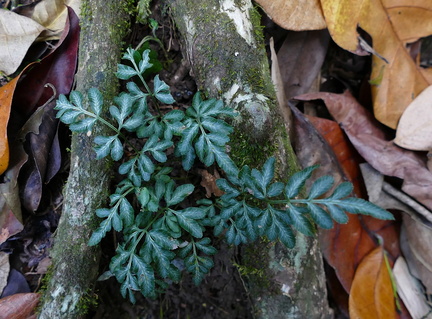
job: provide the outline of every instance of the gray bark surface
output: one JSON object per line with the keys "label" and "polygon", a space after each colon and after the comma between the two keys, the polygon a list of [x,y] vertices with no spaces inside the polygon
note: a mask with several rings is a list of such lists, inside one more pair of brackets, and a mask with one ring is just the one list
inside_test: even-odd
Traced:
{"label": "gray bark surface", "polygon": [[[53,264],[52,268],[48,275],[48,283],[41,302],[39,318],[49,319],[58,318],[65,319],[82,317],[95,298],[92,289],[99,271],[99,262],[100,252],[99,247],[89,247],[87,243],[93,230],[97,227],[99,221],[95,214],[95,210],[105,204],[108,194],[111,171],[109,162],[105,160],[96,160],[92,141],[95,135],[101,135],[105,130],[97,125],[91,134],[73,134],[72,139],[70,173],[64,193],[63,211],[54,241],[54,247],[51,253]],[[81,8],[81,28],[78,72],[76,76],[77,90],[84,93],[91,87],[96,87],[103,93],[105,101],[112,99],[117,93],[118,82],[114,74],[117,63],[121,60],[120,52],[127,25],[127,18],[122,1],[112,0],[83,0]]]}
{"label": "gray bark surface", "polygon": [[[220,98],[240,113],[234,123],[235,131],[232,135],[230,156],[235,159],[239,166],[246,164],[252,167],[260,167],[270,155],[276,156],[278,164],[277,173],[281,180],[286,180],[289,175],[298,170],[295,156],[277,103],[273,86],[271,82],[268,63],[259,22],[259,15],[249,0],[238,1],[228,0],[170,0],[171,12],[183,39],[183,54],[189,61],[199,89],[211,97]],[[331,312],[328,306],[322,259],[316,239],[297,234],[297,245],[291,251],[279,244],[267,243],[263,241],[242,248],[243,253],[242,258],[245,268],[262,270],[266,276],[247,275],[249,289],[254,305],[256,318],[331,318]]]}

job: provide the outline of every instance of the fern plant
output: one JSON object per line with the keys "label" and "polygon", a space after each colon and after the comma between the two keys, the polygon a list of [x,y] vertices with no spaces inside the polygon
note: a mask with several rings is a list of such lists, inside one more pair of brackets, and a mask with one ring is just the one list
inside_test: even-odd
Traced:
{"label": "fern plant", "polygon": [[[151,67],[148,49],[142,54],[129,48],[123,57],[130,64],[118,64],[117,78],[127,81],[126,90],[117,96],[109,108],[111,121],[106,120],[102,113],[103,97],[95,87],[86,92],[90,110],[84,109],[84,96],[79,92],[71,92],[69,99],[61,94],[56,105],[57,117],[75,132],[86,132],[91,130],[96,122],[109,127],[112,132],[110,136],[98,136],[94,139],[96,158],[110,157],[115,161],[121,161],[117,172],[124,176],[109,199],[109,207],[97,209],[95,213],[102,219],[100,225],[92,234],[88,245],[97,245],[110,230],[123,233],[123,238],[103,278],[115,276],[121,285],[121,294],[135,303],[134,291],[140,291],[145,297],[154,297],[172,281],[179,281],[183,268],[190,273],[197,286],[213,266],[212,257],[216,252],[208,232],[212,230],[214,236],[224,236],[229,244],[250,243],[263,236],[272,241],[278,240],[289,248],[295,245],[295,230],[311,236],[315,233],[314,223],[323,228],[332,228],[333,220],[339,223],[346,223],[348,218],[345,212],[366,214],[382,219],[394,219],[390,213],[364,200],[348,197],[352,190],[351,183],[343,183],[337,186],[330,196],[323,197],[332,187],[334,182],[331,176],[320,177],[312,185],[306,198],[299,198],[299,194],[316,167],[310,167],[291,176],[288,182],[275,181],[275,158],[270,157],[260,169],[244,166],[240,170],[226,152],[226,146],[233,128],[225,119],[237,116],[235,112],[216,99],[202,100],[198,92],[194,97],[191,106],[185,110],[173,109],[167,112],[161,106],[171,105],[175,102],[170,93],[169,86],[156,75],[151,86],[144,80],[143,73]],[[201,196],[193,184],[185,183],[179,178],[178,167],[188,172],[199,163],[207,167],[217,165],[226,177],[217,180],[217,187],[225,193],[221,197],[210,199]],[[135,136],[142,141],[142,147],[132,143],[129,136]],[[126,157],[124,153],[125,143],[133,151],[134,155]]]}

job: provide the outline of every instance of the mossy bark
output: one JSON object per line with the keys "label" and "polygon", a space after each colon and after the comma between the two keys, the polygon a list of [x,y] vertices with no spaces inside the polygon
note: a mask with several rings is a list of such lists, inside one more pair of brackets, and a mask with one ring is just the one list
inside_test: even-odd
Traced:
{"label": "mossy bark", "polygon": [[[54,247],[51,253],[53,264],[47,283],[47,288],[43,295],[39,318],[72,318],[76,319],[83,316],[95,299],[92,288],[98,274],[100,251],[98,247],[90,247],[86,244],[99,221],[95,214],[95,210],[105,204],[108,194],[111,171],[109,162],[104,160],[96,160],[92,142],[94,135],[104,134],[105,128],[97,126],[91,134],[73,134],[72,139],[70,173],[64,193],[63,211],[54,241]],[[81,29],[78,72],[76,76],[77,90],[85,93],[90,87],[96,87],[103,93],[105,101],[112,99],[117,94],[118,82],[114,74],[117,64],[121,57],[122,40],[127,31],[128,23],[125,5],[122,1],[114,0],[83,0],[81,7]],[[107,102],[105,107],[110,106]]]}
{"label": "mossy bark", "polygon": [[[235,128],[230,145],[230,154],[240,166],[246,164],[254,167],[261,166],[269,156],[276,156],[278,164],[277,172],[280,179],[286,180],[298,167],[281,114],[278,107],[272,83],[260,25],[260,16],[249,0],[170,0],[171,12],[183,39],[183,54],[190,62],[193,74],[201,90],[210,97],[221,98],[240,113],[234,124]],[[255,273],[265,273],[265,277],[248,275],[250,291],[254,304],[256,318],[328,318],[331,313],[327,303],[325,281],[321,256],[316,239],[297,234],[297,245],[291,251],[279,244],[261,242],[254,245],[253,249],[244,246],[242,259],[246,270],[252,268],[263,270]]]}

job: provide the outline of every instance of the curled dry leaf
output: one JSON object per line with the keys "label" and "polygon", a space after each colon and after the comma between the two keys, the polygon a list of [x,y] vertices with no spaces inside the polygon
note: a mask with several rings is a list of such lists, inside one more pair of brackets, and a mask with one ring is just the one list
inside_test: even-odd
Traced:
{"label": "curled dry leaf", "polygon": [[309,101],[311,100],[322,99],[333,117],[337,121],[348,136],[353,145],[360,154],[370,165],[383,174],[389,176],[394,176],[404,180],[402,190],[432,210],[432,174],[426,166],[424,158],[420,155],[396,146],[392,141],[388,141],[383,130],[371,114],[362,107],[348,91],[342,94],[324,93],[313,93],[296,97],[296,99]]}
{"label": "curled dry leaf", "polygon": [[40,298],[40,295],[37,293],[19,293],[0,299],[0,318],[19,319],[23,319],[36,318],[35,311]]}
{"label": "curled dry leaf", "polygon": [[432,150],[432,85],[424,90],[407,108],[402,115],[399,121],[394,142],[400,146],[412,150],[420,150],[427,151]]}
{"label": "curled dry leaf", "polygon": [[350,318],[355,318],[366,319],[371,318],[384,319],[397,318],[394,295],[390,274],[390,270],[386,263],[384,249],[380,246],[375,249],[365,257],[357,268],[350,293],[349,302],[349,306]]}
{"label": "curled dry leaf", "polygon": [[357,29],[359,27],[364,30],[371,36],[373,43],[373,50],[385,59],[376,56],[373,57],[371,78],[375,115],[378,120],[391,128],[395,128],[402,113],[412,100],[416,96],[426,87],[432,83],[432,70],[421,68],[418,62],[412,59],[406,47],[406,43],[411,43],[421,38],[432,34],[432,2],[425,0],[419,0],[414,3],[410,0],[385,1],[375,0],[337,0],[321,0],[324,15],[332,38],[338,45],[345,49],[358,54],[362,52],[359,43]]}
{"label": "curled dry leaf", "polygon": [[0,41],[1,45],[0,56],[0,70],[9,75],[15,72],[21,63],[30,46],[38,36],[45,28],[31,19],[7,10],[0,10]]}
{"label": "curled dry leaf", "polygon": [[306,1],[300,0],[292,0],[288,1],[284,0],[257,0],[256,2],[261,6],[266,13],[273,21],[284,29],[297,31],[325,29],[326,27],[326,23],[323,16],[319,0],[310,0]]}
{"label": "curled dry leaf", "polygon": [[213,194],[218,197],[222,196],[225,193],[219,189],[216,184],[216,180],[221,178],[218,172],[215,169],[214,175],[210,173],[206,170],[201,170],[201,169],[198,171],[202,178],[200,185],[204,187],[206,190],[206,197],[210,198]]}

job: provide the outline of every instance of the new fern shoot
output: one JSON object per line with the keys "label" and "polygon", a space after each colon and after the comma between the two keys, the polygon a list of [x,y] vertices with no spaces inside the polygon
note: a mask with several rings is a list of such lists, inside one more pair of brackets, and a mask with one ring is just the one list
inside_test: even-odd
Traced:
{"label": "new fern shoot", "polygon": [[[103,220],[91,236],[89,245],[97,245],[106,234],[112,230],[123,233],[123,240],[119,245],[106,273],[102,277],[114,276],[121,284],[121,294],[135,303],[134,291],[140,291],[145,297],[154,297],[167,286],[170,281],[179,282],[182,268],[192,274],[194,282],[198,285],[213,266],[212,256],[217,252],[208,236],[211,230],[214,236],[224,236],[229,244],[251,243],[261,237],[280,242],[291,249],[295,244],[295,230],[312,236],[315,232],[314,223],[327,230],[333,226],[333,220],[339,223],[345,223],[349,220],[345,212],[370,215],[382,219],[394,219],[390,213],[362,199],[348,197],[353,189],[350,183],[340,183],[329,197],[323,197],[333,186],[333,178],[329,176],[319,177],[312,185],[306,198],[299,198],[300,192],[316,167],[310,167],[293,175],[287,182],[275,181],[275,157],[270,157],[261,168],[237,167],[226,150],[233,127],[225,120],[236,116],[235,112],[216,99],[202,100],[198,92],[194,97],[192,103],[185,111],[171,108],[168,112],[166,106],[175,102],[170,93],[169,86],[156,75],[151,86],[145,81],[143,73],[153,65],[149,61],[149,49],[142,53],[129,48],[123,57],[129,64],[118,64],[117,78],[127,81],[126,90],[115,97],[109,109],[110,120],[104,119],[102,94],[94,87],[87,92],[88,110],[84,106],[84,96],[79,92],[73,91],[68,98],[61,94],[56,105],[57,117],[74,132],[89,132],[97,122],[110,128],[112,133],[108,136],[98,136],[94,139],[97,159],[109,157],[120,162],[118,173],[125,177],[117,186],[115,191],[109,198],[109,207],[97,209],[95,213]],[[194,184],[186,183],[188,172],[198,165],[215,168],[223,172],[225,178],[218,179],[216,185],[225,193],[221,197],[209,199],[195,189]],[[125,156],[124,147],[132,149],[133,155]],[[131,143],[131,137],[138,139],[143,143]]]}

